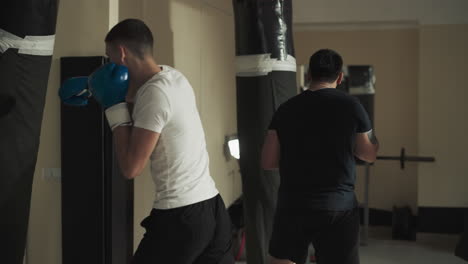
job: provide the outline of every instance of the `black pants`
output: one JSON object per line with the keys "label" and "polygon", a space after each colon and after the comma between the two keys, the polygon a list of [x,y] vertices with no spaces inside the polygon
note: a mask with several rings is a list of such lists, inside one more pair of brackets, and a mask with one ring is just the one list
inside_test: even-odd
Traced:
{"label": "black pants", "polygon": [[213,198],[187,206],[165,210],[153,209],[150,215],[142,221],[141,225],[147,230],[134,256],[133,263],[136,264],[157,263],[190,264],[194,263],[199,264],[234,264],[234,258],[231,249],[231,223],[221,196],[218,195]]}
{"label": "black pants", "polygon": [[313,244],[318,264],[359,264],[359,217],[358,208],[347,211],[310,211],[286,210],[278,209],[275,218],[272,239],[270,243],[270,255],[279,259],[287,259],[298,264],[305,263],[307,257],[309,243]]}

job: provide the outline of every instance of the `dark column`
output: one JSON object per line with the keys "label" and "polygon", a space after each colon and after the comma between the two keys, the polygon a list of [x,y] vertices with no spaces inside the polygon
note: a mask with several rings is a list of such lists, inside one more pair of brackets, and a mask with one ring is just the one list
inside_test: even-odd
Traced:
{"label": "dark column", "polygon": [[[112,132],[109,127],[102,108],[94,99],[90,98],[86,106],[72,106],[61,103],[61,155],[62,177],[62,264],[79,264],[83,263],[98,264],[130,264],[133,253],[133,180],[127,180],[121,175],[114,152],[112,141]],[[87,76],[107,61],[103,56],[93,56],[91,57],[61,57],[61,77],[62,83],[68,78],[78,76]]]}

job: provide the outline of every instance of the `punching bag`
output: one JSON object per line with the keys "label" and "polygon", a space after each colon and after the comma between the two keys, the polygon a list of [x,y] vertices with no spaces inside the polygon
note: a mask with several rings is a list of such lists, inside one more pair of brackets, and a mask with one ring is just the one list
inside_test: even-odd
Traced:
{"label": "punching bag", "polygon": [[0,128],[0,263],[17,264],[22,263],[26,241],[33,177],[37,157],[42,118],[53,49],[58,4],[57,0],[4,0],[0,9]]}
{"label": "punching bag", "polygon": [[455,255],[459,257],[464,260],[468,261],[468,210],[465,210],[464,223],[464,231],[461,235],[456,247],[455,251]]}
{"label": "punching bag", "polygon": [[279,171],[264,171],[260,165],[261,150],[268,126],[275,111],[281,104],[296,94],[296,62],[294,56],[292,29],[292,1],[274,0],[233,0],[233,5],[235,20],[236,58],[237,114],[238,135],[240,147],[240,165],[242,181],[246,235],[246,245],[247,263],[262,264],[267,263],[268,249],[271,234],[279,184]]}

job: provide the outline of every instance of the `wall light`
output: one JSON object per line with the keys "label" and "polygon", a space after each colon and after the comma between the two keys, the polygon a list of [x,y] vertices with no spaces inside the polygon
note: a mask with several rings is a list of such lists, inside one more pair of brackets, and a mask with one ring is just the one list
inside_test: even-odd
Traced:
{"label": "wall light", "polygon": [[230,135],[225,137],[224,150],[226,159],[229,160],[233,157],[236,159],[238,159],[240,158],[240,154],[239,141],[237,135]]}

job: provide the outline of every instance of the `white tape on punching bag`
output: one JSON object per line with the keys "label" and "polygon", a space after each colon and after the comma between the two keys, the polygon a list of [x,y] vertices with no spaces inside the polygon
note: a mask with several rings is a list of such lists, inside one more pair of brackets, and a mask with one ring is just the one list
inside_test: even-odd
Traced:
{"label": "white tape on punching bag", "polygon": [[26,36],[24,39],[0,28],[0,53],[3,53],[10,48],[17,49],[19,54],[35,55],[40,56],[51,56],[53,53],[54,44],[55,40],[55,35],[41,36]]}
{"label": "white tape on punching bag", "polygon": [[280,60],[273,58],[271,58],[271,54],[260,54],[256,55],[244,55],[236,57],[236,76],[242,77],[257,76],[264,76],[273,71],[283,71],[296,72],[297,65],[296,64],[296,60],[292,55],[287,55],[286,60]]}

